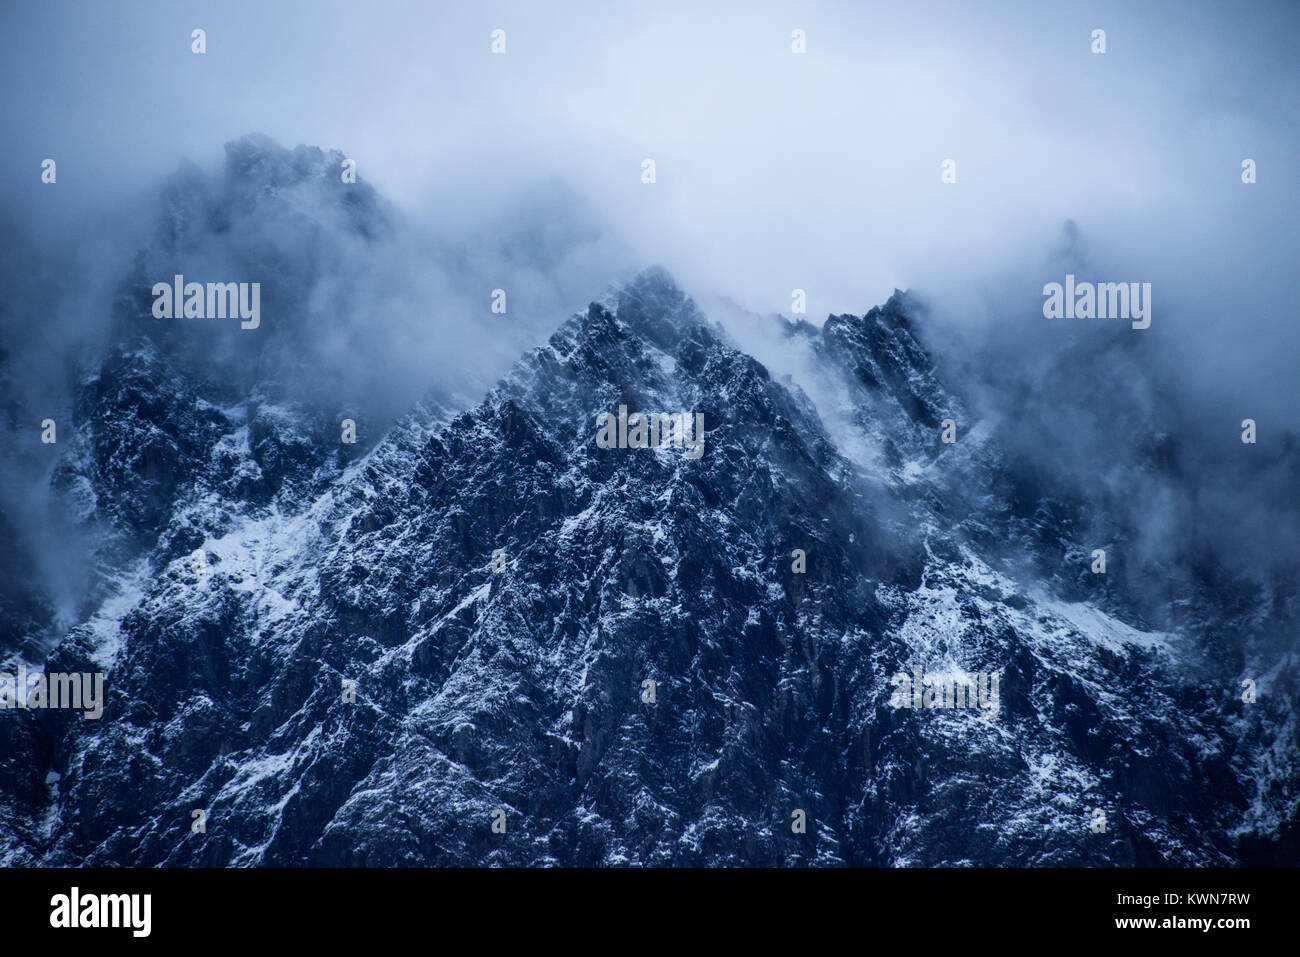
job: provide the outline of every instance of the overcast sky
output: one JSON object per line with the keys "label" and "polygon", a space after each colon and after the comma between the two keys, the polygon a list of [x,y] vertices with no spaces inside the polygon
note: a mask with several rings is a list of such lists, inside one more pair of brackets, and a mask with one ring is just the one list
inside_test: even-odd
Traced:
{"label": "overcast sky", "polygon": [[[1000,309],[1038,310],[1042,283],[1057,279],[1040,261],[1072,218],[1105,273],[1088,279],[1154,282],[1154,328],[1181,322],[1180,340],[1216,354],[1220,378],[1279,382],[1296,367],[1297,159],[1300,155],[1299,8],[1289,3],[770,3],[630,2],[482,4],[395,2],[52,3],[11,0],[0,9],[2,206],[40,236],[62,236],[115,209],[186,159],[215,166],[224,143],[247,132],[342,150],[386,197],[447,231],[473,234],[516,199],[567,184],[630,250],[629,266],[661,262],[693,293],[729,296],[753,311],[789,311],[792,288],[807,289],[809,318],[866,309],[900,286],[931,294],[952,314],[986,314],[990,288]],[[59,162],[56,189],[39,183],[45,156]],[[1245,157],[1259,164],[1256,185],[1240,182]],[[506,30],[507,54],[491,54],[491,31]],[[190,52],[194,28],[206,30],[206,55]],[[657,183],[640,182],[645,157],[657,162]],[[1106,30],[1106,54],[1091,53],[1091,32]],[[957,183],[941,183],[941,162],[956,161]],[[794,29],[806,31],[807,54],[790,51]]]}

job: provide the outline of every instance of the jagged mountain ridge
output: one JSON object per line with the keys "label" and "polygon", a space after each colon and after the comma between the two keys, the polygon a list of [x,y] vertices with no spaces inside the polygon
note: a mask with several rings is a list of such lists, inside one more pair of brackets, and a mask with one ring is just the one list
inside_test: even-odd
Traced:
{"label": "jagged mountain ridge", "polygon": [[[1002,800],[1017,816],[988,841],[1020,863],[1090,859],[1088,830],[1061,826],[1041,792],[1025,789],[1025,729],[962,727],[968,716],[942,716],[931,726],[885,706],[886,678],[926,649],[987,670],[1008,653],[1004,698],[1008,722],[1043,720],[1032,697],[1108,724],[1078,676],[1076,655],[1099,655],[1093,690],[1132,671],[1159,690],[1156,640],[1106,625],[1113,648],[1094,648],[1097,632],[1054,635],[1062,647],[1043,647],[1007,583],[966,553],[912,555],[898,529],[873,523],[807,406],[726,345],[679,300],[684,336],[670,318],[676,290],[654,273],[625,293],[616,316],[597,306],[562,330],[477,409],[431,431],[410,421],[295,525],[309,554],[323,558],[319,571],[268,566],[249,530],[209,543],[215,572],[204,582],[180,560],[121,624],[126,633],[104,726],[68,728],[83,770],[60,781],[65,802],[91,791],[93,820],[68,819],[51,853],[102,862],[203,863],[675,862],[976,863],[965,827],[952,821],[958,839],[906,833],[898,817],[877,818],[894,790],[947,805],[945,791],[971,789],[970,755],[1011,777],[1011,786],[975,772],[988,811]],[[595,417],[570,410],[617,404],[706,410],[709,472],[690,476],[679,452],[601,459],[590,442]],[[1113,757],[1085,721],[1041,728],[1040,759],[1066,764],[1084,799],[1089,758]],[[1142,827],[1120,845],[1138,863],[1163,859],[1148,835],[1165,826],[1191,860],[1223,861],[1150,807]],[[709,542],[708,530],[725,516],[737,529],[771,514],[789,513],[767,540]],[[783,805],[808,808],[813,842],[785,838]],[[190,840],[187,804],[207,808],[215,825],[207,840]],[[805,581],[785,572],[788,542],[803,543],[812,559]],[[935,632],[940,610],[986,626],[974,635]],[[142,733],[159,761],[116,765]],[[338,697],[340,679],[357,674],[362,700],[349,706]],[[644,675],[661,682],[662,700],[645,706],[637,694]],[[486,826],[493,808],[504,807],[515,828],[496,836]],[[504,546],[511,571],[493,577],[489,553]],[[418,814],[395,835],[390,816],[396,806]],[[130,798],[136,792],[167,799],[150,814]],[[717,747],[696,755],[686,744],[711,731]],[[645,526],[666,498],[668,529]],[[1130,788],[1151,786],[1129,756]],[[1180,729],[1153,722],[1176,752]],[[779,445],[782,468],[772,475],[768,443]],[[90,648],[94,637],[76,631],[67,645]],[[924,793],[945,766],[954,780]],[[173,692],[147,704],[149,686]],[[1044,858],[1021,857],[1027,839]],[[881,539],[897,551],[883,561]]]}
{"label": "jagged mountain ridge", "polygon": [[[101,723],[27,712],[6,716],[1,807],[8,863],[269,865],[536,864],[1220,864],[1289,853],[1247,826],[1261,719],[1181,667],[1185,635],[1150,632],[1012,577],[979,554],[950,513],[975,508],[943,476],[983,474],[998,454],[979,441],[940,447],[936,418],[964,414],[912,332],[904,295],[861,317],[832,317],[816,346],[861,389],[863,436],[881,441],[893,481],[882,483],[836,450],[811,400],[733,347],[660,270],[649,272],[565,324],[479,404],[456,416],[435,398],[399,423],[373,450],[349,460],[323,428],[303,440],[304,455],[336,463],[292,495],[266,494],[259,447],[193,397],[193,383],[158,366],[135,364],[126,380],[107,362],[83,397],[89,431],[142,424],[193,456],[199,476],[162,461],[141,469],[149,511],[100,472],[86,476],[94,516],[130,505],[121,522],[141,535],[123,586],[53,651],[50,670],[110,668],[110,702]],[[1003,673],[1000,717],[889,708],[890,676],[915,664]],[[703,412],[707,451],[694,463],[677,451],[596,449],[595,413],[631,410]],[[187,558],[194,547],[210,555],[211,573],[196,575]],[[301,427],[294,409],[271,405],[289,435]],[[1108,834],[1089,830],[1092,807],[1108,810]],[[193,808],[208,810],[208,832],[191,833]],[[807,811],[808,834],[790,832],[793,809]],[[807,574],[791,572],[791,549],[807,551]],[[357,703],[342,701],[342,680],[358,682]],[[640,700],[645,679],[658,682],[657,702]],[[172,395],[177,414],[140,399]],[[495,809],[506,810],[506,834],[490,830]],[[212,432],[190,430],[188,403]],[[491,571],[496,548],[505,549],[507,572]]]}

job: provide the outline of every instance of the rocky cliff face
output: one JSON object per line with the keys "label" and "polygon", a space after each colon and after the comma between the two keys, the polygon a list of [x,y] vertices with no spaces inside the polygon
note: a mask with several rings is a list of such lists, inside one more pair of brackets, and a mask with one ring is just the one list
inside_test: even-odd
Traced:
{"label": "rocky cliff face", "polygon": [[[54,477],[60,502],[103,533],[102,574],[87,612],[49,654],[49,671],[107,671],[109,701],[99,722],[52,711],[0,714],[0,858],[13,865],[990,865],[1296,864],[1297,779],[1294,660],[1235,641],[1222,661],[1203,652],[1225,623],[1294,624],[1293,608],[1226,580],[1198,601],[1209,612],[1153,625],[1133,581],[1110,582],[1087,568],[1106,503],[1034,476],[942,375],[924,346],[919,306],[902,293],[870,312],[792,328],[851,401],[850,425],[874,458],[846,454],[810,398],[733,345],[660,270],[649,270],[566,322],[481,400],[462,410],[437,387],[374,443],[342,444],[336,407],[292,392],[293,326],[226,356],[148,318],[148,299],[123,294],[116,345],[78,391],[75,440]],[[228,192],[215,200],[180,181],[155,258],[179,257],[192,230],[238,231],[304,188],[332,192],[317,153],[281,154],[256,141],[233,148]],[[703,415],[704,450],[597,447],[597,415],[619,410]],[[998,675],[997,710],[894,708],[894,675],[914,670]],[[374,242],[386,223],[378,199],[339,192],[331,228]],[[1242,703],[1239,679],[1271,670],[1259,702]],[[957,442],[941,442],[943,419],[958,423]],[[321,229],[309,248],[332,249],[332,231]]]}

